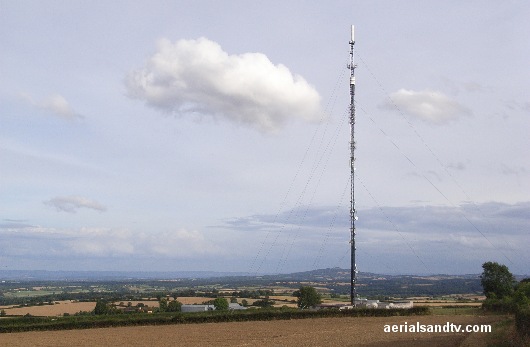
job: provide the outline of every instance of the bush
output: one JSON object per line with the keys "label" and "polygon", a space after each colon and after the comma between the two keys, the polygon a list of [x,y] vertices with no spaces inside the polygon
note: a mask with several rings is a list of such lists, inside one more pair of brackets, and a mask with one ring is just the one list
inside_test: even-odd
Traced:
{"label": "bush", "polygon": [[268,299],[265,299],[261,300],[257,300],[251,305],[264,308],[268,308],[273,307],[273,305],[276,303],[273,301]]}
{"label": "bush", "polygon": [[510,297],[514,291],[515,279],[513,275],[505,265],[502,265],[495,262],[486,262],[481,266],[484,270],[481,276],[481,283],[485,294],[488,299],[492,298],[493,299],[497,298],[501,299],[505,297]]}
{"label": "bush", "polygon": [[94,308],[94,313],[97,315],[103,315],[108,314],[110,310],[109,306],[107,302],[103,300],[97,300],[96,303],[95,310]]}
{"label": "bush", "polygon": [[229,309],[229,304],[227,300],[224,298],[220,297],[213,300],[213,304],[216,310],[223,311],[225,311]]}
{"label": "bush", "polygon": [[523,335],[530,336],[530,308],[525,308],[527,309],[521,309],[516,312],[515,316],[515,320],[516,328],[519,334]]}
{"label": "bush", "polygon": [[321,295],[317,292],[315,288],[310,286],[301,286],[300,289],[294,292],[293,295],[298,298],[297,303],[298,307],[304,309],[312,307],[322,302]]}
{"label": "bush", "polygon": [[181,311],[182,303],[176,300],[172,300],[174,301],[170,301],[167,306],[167,312],[177,312]]}
{"label": "bush", "polygon": [[513,313],[517,310],[517,306],[512,297],[506,297],[502,299],[491,298],[484,300],[483,305],[482,303],[482,308],[489,311],[508,313]]}

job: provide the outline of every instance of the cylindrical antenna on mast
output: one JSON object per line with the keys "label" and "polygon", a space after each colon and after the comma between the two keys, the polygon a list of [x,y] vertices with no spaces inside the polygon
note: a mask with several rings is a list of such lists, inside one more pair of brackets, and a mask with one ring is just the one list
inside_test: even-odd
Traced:
{"label": "cylindrical antenna on mast", "polygon": [[350,174],[351,188],[350,211],[350,227],[351,261],[351,290],[350,295],[351,303],[354,307],[357,295],[356,291],[357,271],[355,253],[356,249],[355,244],[355,237],[356,233],[355,228],[355,220],[357,219],[355,207],[354,184],[355,160],[355,139],[354,135],[355,125],[355,105],[354,101],[355,91],[355,77],[354,73],[356,66],[354,63],[354,45],[355,41],[354,34],[354,27],[352,24],[351,28],[350,53],[350,63],[347,65],[350,70],[350,113],[349,117],[350,131]]}

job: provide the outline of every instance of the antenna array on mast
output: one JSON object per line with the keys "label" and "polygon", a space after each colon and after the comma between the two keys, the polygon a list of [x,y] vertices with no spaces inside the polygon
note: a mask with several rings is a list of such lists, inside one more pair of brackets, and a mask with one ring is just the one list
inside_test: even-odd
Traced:
{"label": "antenna array on mast", "polygon": [[356,291],[357,270],[355,256],[355,237],[356,233],[355,228],[355,220],[357,219],[355,207],[354,184],[355,160],[355,140],[354,136],[355,122],[355,105],[354,101],[355,91],[355,78],[354,73],[356,66],[354,63],[354,45],[355,41],[354,34],[354,27],[352,24],[351,28],[350,53],[350,61],[347,68],[350,70],[350,113],[349,117],[350,131],[350,174],[351,188],[350,211],[350,232],[351,236],[350,240],[351,248],[351,289],[350,294],[351,304],[355,307]]}

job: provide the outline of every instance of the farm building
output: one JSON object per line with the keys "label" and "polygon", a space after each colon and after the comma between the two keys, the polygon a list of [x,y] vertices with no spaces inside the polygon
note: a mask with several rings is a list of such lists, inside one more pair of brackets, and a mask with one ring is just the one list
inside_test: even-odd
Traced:
{"label": "farm building", "polygon": [[[198,312],[211,311],[215,310],[215,309],[214,305],[182,305],[181,308],[181,312]],[[237,303],[230,303],[229,306],[229,310],[245,310],[246,308]]]}
{"label": "farm building", "polygon": [[229,310],[246,310],[247,308],[243,306],[238,303],[229,303]]}
{"label": "farm building", "polygon": [[393,308],[412,308],[413,306],[413,301],[410,301],[405,300],[401,301],[394,301],[393,304]]}
{"label": "farm building", "polygon": [[181,307],[181,312],[196,312],[211,311],[215,310],[215,307],[212,305],[184,305],[184,303]]}
{"label": "farm building", "polygon": [[[381,302],[377,300],[358,299],[355,301],[356,307],[368,308],[379,309],[402,308],[413,308],[413,301],[403,301],[385,302]],[[316,307],[319,309],[337,309],[342,310],[347,309],[351,309],[354,307],[351,305],[346,305],[338,303],[339,304],[321,304]]]}

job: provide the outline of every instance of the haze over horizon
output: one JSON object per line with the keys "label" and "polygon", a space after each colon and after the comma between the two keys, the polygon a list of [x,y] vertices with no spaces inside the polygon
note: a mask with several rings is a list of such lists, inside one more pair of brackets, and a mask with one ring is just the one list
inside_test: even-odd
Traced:
{"label": "haze over horizon", "polygon": [[66,2],[0,1],[0,270],[101,271],[206,271],[262,273],[286,273],[331,267],[349,267],[349,179],[348,72],[350,24],[356,27],[356,151],[357,264],[359,271],[389,274],[480,274],[482,262],[494,261],[507,265],[514,274],[528,273],[530,234],[530,127],[529,2],[455,2],[333,1],[329,2],[167,1]]}

